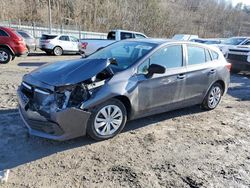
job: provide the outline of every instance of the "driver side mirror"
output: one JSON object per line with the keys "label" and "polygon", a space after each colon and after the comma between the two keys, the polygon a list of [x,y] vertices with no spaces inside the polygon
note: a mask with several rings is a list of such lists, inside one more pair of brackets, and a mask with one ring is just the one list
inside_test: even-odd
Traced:
{"label": "driver side mirror", "polygon": [[148,68],[148,73],[146,75],[147,78],[149,78],[153,76],[153,74],[164,74],[166,70],[165,67],[162,66],[157,64],[151,64]]}

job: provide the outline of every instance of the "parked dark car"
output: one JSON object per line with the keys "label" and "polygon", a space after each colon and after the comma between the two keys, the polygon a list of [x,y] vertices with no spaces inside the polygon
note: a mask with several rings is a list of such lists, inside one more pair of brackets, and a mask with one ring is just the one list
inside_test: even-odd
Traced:
{"label": "parked dark car", "polygon": [[6,27],[0,27],[0,64],[5,64],[11,61],[12,60],[17,56],[17,57],[20,56],[25,55],[27,54],[27,50],[25,42],[17,33],[14,29]]}
{"label": "parked dark car", "polygon": [[25,40],[26,46],[29,52],[31,51],[35,51],[36,49],[36,41],[34,37],[27,32],[22,30],[17,30],[18,34],[22,36],[21,37]]}
{"label": "parked dark car", "polygon": [[227,53],[226,56],[227,60],[232,64],[232,72],[237,73],[241,72],[242,71],[246,71],[250,72],[250,41],[249,41],[244,44],[246,45],[237,45],[239,46],[229,48]]}
{"label": "parked dark car", "polygon": [[20,113],[31,134],[47,138],[59,140],[63,140],[85,135],[86,133],[96,140],[101,140],[110,138],[118,134],[124,127],[128,120],[134,119],[198,104],[202,106],[204,109],[211,110],[217,107],[221,99],[222,95],[226,93],[228,87],[230,74],[230,64],[227,63],[223,55],[217,48],[201,44],[189,42],[179,41],[152,39],[133,39],[118,42],[96,52],[85,59],[67,61],[63,61],[46,65],[24,76],[22,83],[18,90],[18,96]]}

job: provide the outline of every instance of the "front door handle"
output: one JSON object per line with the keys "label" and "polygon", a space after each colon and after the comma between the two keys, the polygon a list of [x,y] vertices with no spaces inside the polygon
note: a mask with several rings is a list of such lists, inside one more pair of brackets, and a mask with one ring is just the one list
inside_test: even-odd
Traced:
{"label": "front door handle", "polygon": [[184,74],[179,74],[177,77],[177,79],[185,79],[186,75]]}

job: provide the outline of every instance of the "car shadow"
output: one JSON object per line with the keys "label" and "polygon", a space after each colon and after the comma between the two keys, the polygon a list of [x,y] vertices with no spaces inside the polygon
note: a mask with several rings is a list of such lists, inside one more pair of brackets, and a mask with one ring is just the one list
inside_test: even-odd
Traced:
{"label": "car shadow", "polygon": [[227,93],[228,94],[233,97],[240,101],[249,101],[250,99],[250,76],[249,74],[245,74],[241,73],[243,74],[233,74],[231,75],[230,86]]}
{"label": "car shadow", "polygon": [[[87,145],[98,144],[98,143],[87,136],[65,141],[60,142],[37,137],[29,135],[27,129],[21,119],[17,110],[16,109],[12,110],[0,110],[0,146],[1,150],[0,155],[0,170],[13,168],[23,164],[29,163],[36,160],[52,155],[59,152],[87,146]],[[162,121],[181,116],[203,112],[197,105],[193,107],[187,108],[170,112],[151,116],[128,122],[123,132],[126,132],[142,128],[151,124]]]}
{"label": "car shadow", "polygon": [[19,65],[17,66],[26,67],[38,67],[43,65],[49,62],[21,62],[17,64]]}

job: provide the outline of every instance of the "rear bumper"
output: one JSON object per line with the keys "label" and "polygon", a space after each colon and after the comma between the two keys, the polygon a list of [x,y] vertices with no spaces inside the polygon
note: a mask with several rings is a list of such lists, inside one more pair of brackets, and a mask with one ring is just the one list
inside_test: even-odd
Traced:
{"label": "rear bumper", "polygon": [[235,60],[227,59],[228,62],[232,64],[232,70],[245,71],[250,71],[250,62],[240,61]]}
{"label": "rear bumper", "polygon": [[87,124],[90,114],[91,113],[75,108],[69,108],[59,111],[50,113],[50,117],[45,117],[40,114],[36,111],[33,111],[27,108],[27,102],[24,102],[22,94],[19,88],[17,92],[19,104],[19,111],[21,117],[28,129],[30,134],[33,135],[45,138],[50,139],[61,141],[70,139],[86,135],[86,130]]}

